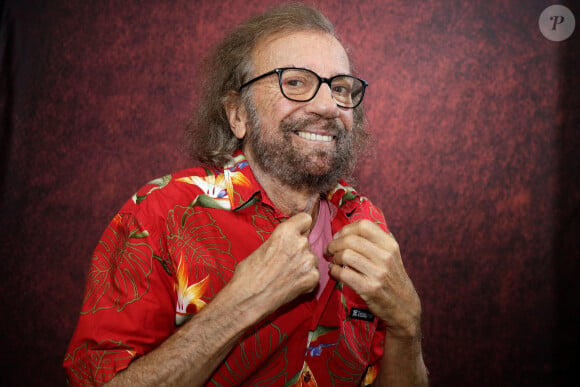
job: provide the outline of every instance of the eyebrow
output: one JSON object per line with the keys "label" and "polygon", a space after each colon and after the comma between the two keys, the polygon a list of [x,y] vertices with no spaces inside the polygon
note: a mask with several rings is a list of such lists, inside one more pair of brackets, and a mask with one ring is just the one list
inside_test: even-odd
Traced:
{"label": "eyebrow", "polygon": [[[308,66],[299,65],[291,64],[292,65],[284,66],[277,66],[273,68],[290,68],[305,69],[313,72],[321,76],[319,73]],[[347,72],[341,72],[333,73],[326,77],[324,78],[331,78],[335,76],[346,75],[353,76],[352,72],[350,70]]]}

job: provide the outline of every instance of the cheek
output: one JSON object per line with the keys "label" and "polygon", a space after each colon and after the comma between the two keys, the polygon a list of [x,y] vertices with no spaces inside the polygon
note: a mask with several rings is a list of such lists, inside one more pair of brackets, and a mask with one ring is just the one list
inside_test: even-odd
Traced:
{"label": "cheek", "polygon": [[[261,123],[264,128],[277,128],[282,121],[283,120],[291,115],[297,110],[299,109],[299,105],[293,102],[288,100],[281,95],[264,94],[264,97],[257,101],[257,108]],[[280,94],[279,90],[277,94]]]}
{"label": "cheek", "polygon": [[339,117],[341,121],[345,127],[348,131],[352,131],[354,119],[353,112],[352,108],[347,110],[345,110],[341,111]]}

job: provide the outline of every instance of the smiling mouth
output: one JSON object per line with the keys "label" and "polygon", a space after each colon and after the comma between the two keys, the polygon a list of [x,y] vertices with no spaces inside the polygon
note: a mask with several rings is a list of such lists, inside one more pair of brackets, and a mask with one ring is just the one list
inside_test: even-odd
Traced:
{"label": "smiling mouth", "polygon": [[312,141],[326,142],[330,142],[334,140],[334,136],[326,135],[322,135],[308,132],[298,131],[293,133],[304,139]]}

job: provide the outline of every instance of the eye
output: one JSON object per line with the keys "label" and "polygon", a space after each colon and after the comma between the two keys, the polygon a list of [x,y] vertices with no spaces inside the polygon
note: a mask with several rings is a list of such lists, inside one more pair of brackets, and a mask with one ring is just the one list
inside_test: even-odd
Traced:
{"label": "eye", "polygon": [[356,78],[351,76],[345,75],[333,78],[332,83],[331,89],[335,96],[348,97],[354,97],[359,94],[362,89],[362,82]]}
{"label": "eye", "polygon": [[301,79],[295,78],[289,78],[291,79],[287,79],[284,81],[285,85],[293,87],[298,87],[303,85],[304,83],[305,82]]}
{"label": "eye", "polygon": [[349,94],[350,92],[350,88],[346,86],[342,85],[333,85],[332,90],[334,92],[340,94]]}
{"label": "eye", "polygon": [[336,78],[332,83],[332,91],[334,94],[341,95],[349,95],[353,92],[352,85],[353,87],[352,82],[351,83],[348,79],[340,78]]}
{"label": "eye", "polygon": [[284,77],[283,82],[284,87],[293,88],[304,88],[309,87],[309,82],[310,84],[308,77],[298,74],[288,76]]}

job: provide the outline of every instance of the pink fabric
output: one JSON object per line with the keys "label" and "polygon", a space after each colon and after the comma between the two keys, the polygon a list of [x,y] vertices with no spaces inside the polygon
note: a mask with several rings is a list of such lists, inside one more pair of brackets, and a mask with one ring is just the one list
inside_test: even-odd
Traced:
{"label": "pink fabric", "polygon": [[321,199],[318,217],[315,225],[308,238],[313,252],[319,257],[319,262],[320,282],[317,291],[316,297],[319,299],[329,279],[329,272],[328,274],[329,263],[324,254],[326,248],[328,244],[332,239],[331,220],[331,215],[329,205],[327,199]]}

